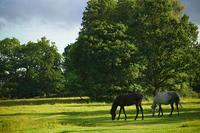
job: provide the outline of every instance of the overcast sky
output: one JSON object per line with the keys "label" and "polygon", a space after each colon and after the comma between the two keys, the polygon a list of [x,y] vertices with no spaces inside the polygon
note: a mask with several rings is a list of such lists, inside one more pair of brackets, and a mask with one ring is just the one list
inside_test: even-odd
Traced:
{"label": "overcast sky", "polygon": [[[7,37],[15,37],[23,43],[30,41],[35,41],[41,37],[45,36],[52,41],[56,42],[56,46],[61,54],[68,43],[73,43],[78,36],[78,33],[81,27],[82,15],[86,5],[87,0],[0,0],[0,39],[3,39]],[[185,12],[189,15],[191,20],[198,25],[200,30],[200,0],[181,0],[185,7]]]}

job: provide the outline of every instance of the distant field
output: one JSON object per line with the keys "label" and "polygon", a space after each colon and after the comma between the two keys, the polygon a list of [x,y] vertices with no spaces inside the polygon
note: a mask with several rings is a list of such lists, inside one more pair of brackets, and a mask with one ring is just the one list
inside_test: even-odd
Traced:
{"label": "distant field", "polygon": [[124,133],[128,132],[133,133],[168,133],[172,132],[181,133],[200,133],[200,99],[196,99],[186,98],[182,99],[183,107],[181,110],[180,116],[178,118],[176,111],[174,113],[172,117],[168,117],[169,111],[169,106],[164,106],[164,117],[152,117],[150,107],[151,101],[147,102],[143,102],[143,105],[145,117],[144,120],[141,120],[141,115],[139,115],[139,119],[135,121],[134,119],[135,113],[135,107],[126,107],[128,119],[125,122],[123,113],[120,120],[112,121],[109,112],[111,107],[111,103],[86,103],[76,98],[52,98],[44,99],[36,99],[8,100],[0,100],[0,133],[16,133],[20,132],[31,133],[54,133],[61,132],[59,133],[78,132],[76,133],[83,132],[106,133]]}

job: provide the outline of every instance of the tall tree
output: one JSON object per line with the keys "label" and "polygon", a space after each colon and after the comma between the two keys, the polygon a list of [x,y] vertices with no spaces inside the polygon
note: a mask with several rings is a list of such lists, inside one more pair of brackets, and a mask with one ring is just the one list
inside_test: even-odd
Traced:
{"label": "tall tree", "polygon": [[133,37],[138,48],[140,53],[140,57],[142,64],[144,67],[143,71],[143,75],[141,78],[144,83],[149,87],[149,91],[154,94],[161,89],[166,89],[178,83],[182,82],[181,78],[188,69],[187,67],[190,59],[186,57],[188,57],[189,52],[196,41],[197,37],[197,27],[189,21],[189,17],[185,15],[181,12],[183,8],[178,0],[137,0],[136,5],[136,12],[133,18],[130,23],[129,28],[130,33]]}
{"label": "tall tree", "polygon": [[132,90],[143,86],[143,90],[155,95],[156,92],[163,89],[168,89],[188,81],[190,77],[189,74],[192,64],[191,60],[195,59],[194,54],[198,54],[198,50],[194,48],[197,38],[197,27],[189,21],[189,16],[182,14],[183,7],[178,0],[104,0],[89,0],[83,18],[82,28],[77,41],[66,48],[64,55],[66,59],[65,63],[66,73],[68,84],[72,85],[74,90],[83,90],[84,94],[88,95],[94,98],[106,96],[112,96],[119,93],[128,91],[128,88]]}
{"label": "tall tree", "polygon": [[111,16],[114,16],[115,12],[116,5],[116,1],[108,0],[89,0],[85,13],[84,11],[83,24],[82,22],[83,27],[76,42],[66,49],[65,55],[69,55],[70,59],[68,66],[72,66],[76,79],[79,79],[79,84],[82,83],[82,88],[87,95],[94,99],[106,98],[110,98],[118,93],[127,92],[131,85],[134,90],[134,84],[133,79],[137,77],[137,65],[134,65],[134,53],[136,52],[136,48],[133,43],[131,43],[127,34],[127,26],[119,22],[115,22]]}

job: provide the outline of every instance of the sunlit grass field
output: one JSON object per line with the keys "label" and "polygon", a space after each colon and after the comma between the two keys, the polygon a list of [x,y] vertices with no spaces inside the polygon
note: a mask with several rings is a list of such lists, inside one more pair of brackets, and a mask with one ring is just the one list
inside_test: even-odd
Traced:
{"label": "sunlit grass field", "polygon": [[112,121],[109,112],[111,107],[111,103],[87,103],[77,98],[46,98],[44,99],[32,99],[10,100],[0,100],[0,133],[16,133],[20,132],[31,133],[66,133],[70,132],[79,133],[83,132],[106,133],[124,133],[128,132],[133,133],[168,133],[172,132],[181,133],[200,133],[200,99],[190,98],[181,98],[183,107],[180,112],[180,116],[178,118],[176,111],[174,112],[172,117],[169,117],[170,106],[164,105],[163,107],[164,113],[164,117],[152,117],[151,111],[150,107],[151,101],[143,101],[144,115],[145,115],[144,120],[141,120],[141,114],[139,114],[138,120],[134,121],[135,111],[136,111],[135,106],[126,107],[126,110],[128,118],[125,122],[123,113],[120,120]]}

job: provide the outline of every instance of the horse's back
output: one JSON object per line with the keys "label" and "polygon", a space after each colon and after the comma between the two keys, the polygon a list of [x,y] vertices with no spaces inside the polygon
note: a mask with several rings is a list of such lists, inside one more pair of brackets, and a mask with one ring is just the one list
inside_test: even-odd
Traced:
{"label": "horse's back", "polygon": [[119,95],[116,99],[119,105],[122,106],[129,106],[134,104],[141,103],[143,96],[141,94],[137,93],[130,93],[126,95]]}
{"label": "horse's back", "polygon": [[180,100],[178,93],[174,91],[165,91],[167,92],[162,92],[158,93],[155,97],[156,102],[160,104],[169,104],[175,102],[179,102],[179,98]]}
{"label": "horse's back", "polygon": [[169,99],[169,95],[165,92],[160,92],[162,93],[158,93],[155,97],[154,99],[155,99],[157,103],[162,104],[168,104]]}
{"label": "horse's back", "polygon": [[170,101],[171,103],[175,102],[179,102],[180,98],[179,94],[177,92],[173,91],[169,91],[168,94],[170,97]]}

